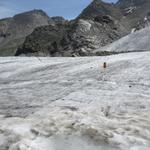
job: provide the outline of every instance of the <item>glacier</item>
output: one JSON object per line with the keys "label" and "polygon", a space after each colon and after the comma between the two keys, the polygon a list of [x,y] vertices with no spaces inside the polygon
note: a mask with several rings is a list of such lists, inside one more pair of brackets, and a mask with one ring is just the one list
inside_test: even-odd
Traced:
{"label": "glacier", "polygon": [[[150,52],[134,52],[109,56],[99,57],[59,58],[13,57],[0,58],[0,150],[82,150],[150,150],[150,62]],[[103,63],[107,62],[107,68],[103,69]]]}

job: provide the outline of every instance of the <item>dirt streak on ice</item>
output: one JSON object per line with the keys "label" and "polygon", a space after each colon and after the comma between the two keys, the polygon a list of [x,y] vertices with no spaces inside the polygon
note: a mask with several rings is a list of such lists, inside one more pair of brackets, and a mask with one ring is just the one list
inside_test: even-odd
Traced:
{"label": "dirt streak on ice", "polygon": [[[146,150],[150,149],[150,78],[150,55],[149,51],[144,53],[138,53],[122,54],[113,56],[103,57],[67,58],[40,58],[41,62],[35,58],[0,58],[0,138],[0,144],[1,150],[73,150],[92,150]],[[108,64],[108,68],[104,70],[101,66],[105,60]]]}

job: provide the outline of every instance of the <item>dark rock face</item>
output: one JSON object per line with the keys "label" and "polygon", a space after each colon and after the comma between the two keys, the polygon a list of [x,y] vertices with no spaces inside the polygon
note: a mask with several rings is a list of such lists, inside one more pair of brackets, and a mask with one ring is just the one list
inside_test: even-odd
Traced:
{"label": "dark rock face", "polygon": [[111,23],[113,22],[113,21],[111,16],[107,15],[99,16],[101,15],[94,17],[94,21],[101,23],[108,23],[106,24]]}
{"label": "dark rock face", "polygon": [[36,55],[37,56],[51,56],[55,55],[60,48],[61,44],[61,40],[62,40],[67,28],[67,25],[64,25],[59,24],[55,25],[50,25],[42,27],[40,27],[36,28],[32,34],[28,36],[27,37],[22,47],[18,48],[18,49],[15,55],[17,56],[23,54],[30,56]]}
{"label": "dark rock face", "polygon": [[10,34],[8,31],[7,31],[12,20],[12,18],[6,18],[8,19],[4,19],[0,20],[0,42],[5,38],[11,35]]}

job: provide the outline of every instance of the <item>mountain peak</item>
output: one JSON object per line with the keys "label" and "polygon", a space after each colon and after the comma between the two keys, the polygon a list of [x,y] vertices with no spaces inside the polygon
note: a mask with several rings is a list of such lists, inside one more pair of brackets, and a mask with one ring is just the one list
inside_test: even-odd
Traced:
{"label": "mountain peak", "polygon": [[31,17],[37,15],[48,18],[50,17],[42,10],[35,9],[30,11],[29,11],[18,14],[13,17],[15,18],[19,18],[22,17],[20,18],[27,17]]}
{"label": "mountain peak", "polygon": [[89,4],[89,6],[83,10],[81,14],[80,14],[78,18],[89,19],[91,19],[97,16],[104,15],[109,15],[115,18],[117,18],[121,16],[120,10],[115,5],[111,3],[107,3],[101,0],[93,0],[91,4]]}

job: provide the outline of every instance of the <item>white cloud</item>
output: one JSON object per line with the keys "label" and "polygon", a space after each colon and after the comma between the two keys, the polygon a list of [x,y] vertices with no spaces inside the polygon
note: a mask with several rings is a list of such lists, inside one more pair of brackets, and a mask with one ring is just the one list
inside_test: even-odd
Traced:
{"label": "white cloud", "polygon": [[4,18],[8,17],[13,16],[13,15],[15,12],[15,11],[4,6],[0,6],[0,18]]}

